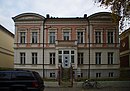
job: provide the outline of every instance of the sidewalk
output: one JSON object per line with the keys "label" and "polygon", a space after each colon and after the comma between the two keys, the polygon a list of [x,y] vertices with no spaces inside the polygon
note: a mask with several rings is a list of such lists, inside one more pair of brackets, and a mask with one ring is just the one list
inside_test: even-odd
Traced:
{"label": "sidewalk", "polygon": [[[99,81],[99,84],[100,82],[102,86],[105,87],[119,87],[130,88],[130,81]],[[45,87],[62,87],[60,86],[59,86],[58,82],[54,82],[47,81],[43,82],[45,83]],[[73,82],[73,87],[82,87],[82,83],[84,82]]]}

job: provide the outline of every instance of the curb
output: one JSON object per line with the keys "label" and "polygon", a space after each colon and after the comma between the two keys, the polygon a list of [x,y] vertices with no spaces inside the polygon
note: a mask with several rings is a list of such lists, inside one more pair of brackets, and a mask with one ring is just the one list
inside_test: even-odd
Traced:
{"label": "curb", "polygon": [[[130,81],[97,81],[104,87],[116,87],[114,88],[118,87],[116,88],[120,87],[125,88],[130,88]],[[50,88],[56,88],[54,87],[63,88],[63,87],[72,88],[69,86],[59,86],[58,82],[47,82],[46,80],[45,85],[45,87]],[[77,88],[81,88],[82,87],[82,83],[84,82],[74,82],[73,85],[73,87]]]}

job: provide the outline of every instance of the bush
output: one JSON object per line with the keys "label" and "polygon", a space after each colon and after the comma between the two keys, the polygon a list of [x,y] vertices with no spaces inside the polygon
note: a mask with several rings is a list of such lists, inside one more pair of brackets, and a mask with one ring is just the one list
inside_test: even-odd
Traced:
{"label": "bush", "polygon": [[0,67],[0,71],[5,70],[13,70],[15,68],[8,68]]}

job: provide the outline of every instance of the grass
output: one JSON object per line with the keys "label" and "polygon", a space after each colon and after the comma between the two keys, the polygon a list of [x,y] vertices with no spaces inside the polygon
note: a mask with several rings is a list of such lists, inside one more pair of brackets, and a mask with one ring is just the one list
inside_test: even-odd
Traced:
{"label": "grass", "polygon": [[0,71],[5,70],[11,70],[15,68],[8,68],[0,67]]}

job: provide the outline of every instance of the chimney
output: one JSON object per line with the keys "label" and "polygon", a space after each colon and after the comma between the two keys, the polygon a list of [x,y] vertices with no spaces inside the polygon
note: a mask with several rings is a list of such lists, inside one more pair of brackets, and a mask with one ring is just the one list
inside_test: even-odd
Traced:
{"label": "chimney", "polygon": [[48,14],[46,14],[46,18],[50,18],[50,15]]}
{"label": "chimney", "polygon": [[87,18],[87,14],[84,14],[84,18]]}

